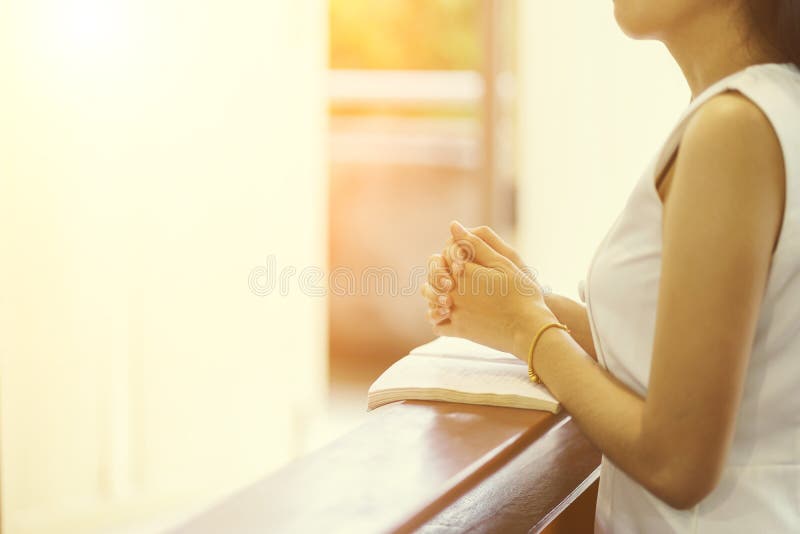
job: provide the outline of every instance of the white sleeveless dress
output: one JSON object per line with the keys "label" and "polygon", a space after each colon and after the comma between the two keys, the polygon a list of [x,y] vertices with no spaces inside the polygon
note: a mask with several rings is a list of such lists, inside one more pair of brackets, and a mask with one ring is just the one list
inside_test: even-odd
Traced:
{"label": "white sleeveless dress", "polygon": [[597,505],[595,533],[625,534],[698,533],[760,533],[767,534],[800,533],[800,71],[793,64],[763,64],[750,67],[717,82],[692,101],[665,144],[633,190],[625,207],[598,248],[579,291],[587,306],[592,334],[600,364],[638,393],[646,396],[651,364],[662,253],[662,205],[654,183],[677,148],[690,116],[709,98],[727,90],[736,90],[758,105],[771,122],[781,144],[786,166],[786,203],[782,229],[772,261],[765,296],[761,308],[733,442],[720,483],[712,493],[692,509],[679,511],[662,502],[603,456]]}

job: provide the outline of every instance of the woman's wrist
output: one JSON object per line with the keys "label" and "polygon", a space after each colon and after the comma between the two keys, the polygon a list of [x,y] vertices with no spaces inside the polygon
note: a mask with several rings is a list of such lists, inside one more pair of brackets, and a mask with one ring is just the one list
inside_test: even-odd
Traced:
{"label": "woman's wrist", "polygon": [[545,305],[542,304],[530,309],[521,314],[517,323],[514,329],[513,340],[513,353],[517,358],[527,362],[530,345],[538,330],[543,326],[549,323],[560,322],[556,315]]}

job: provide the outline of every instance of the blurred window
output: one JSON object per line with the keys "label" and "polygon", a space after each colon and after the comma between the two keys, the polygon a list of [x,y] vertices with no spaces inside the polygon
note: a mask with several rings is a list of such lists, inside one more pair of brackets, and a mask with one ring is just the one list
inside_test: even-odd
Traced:
{"label": "blurred window", "polygon": [[[513,224],[513,14],[515,2],[508,0],[330,0],[330,268],[354,269],[356,276],[368,267],[390,267],[397,273],[401,289],[419,281],[410,280],[410,274],[423,263],[429,254],[443,247],[449,219],[459,218],[468,224],[492,224],[507,232]],[[356,295],[331,296],[330,342],[332,382],[340,378],[361,380],[362,387],[407,350],[431,337],[417,290],[405,295],[379,295],[358,286]]]}

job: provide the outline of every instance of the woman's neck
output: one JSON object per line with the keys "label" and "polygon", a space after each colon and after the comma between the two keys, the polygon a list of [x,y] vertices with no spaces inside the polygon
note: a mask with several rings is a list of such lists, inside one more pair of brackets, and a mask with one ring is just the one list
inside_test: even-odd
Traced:
{"label": "woman's neck", "polygon": [[705,90],[716,82],[751,65],[775,62],[780,58],[776,55],[765,51],[769,48],[760,42],[748,31],[746,23],[738,12],[730,10],[722,13],[710,13],[684,24],[678,29],[662,39],[681,69],[689,85],[693,100]]}

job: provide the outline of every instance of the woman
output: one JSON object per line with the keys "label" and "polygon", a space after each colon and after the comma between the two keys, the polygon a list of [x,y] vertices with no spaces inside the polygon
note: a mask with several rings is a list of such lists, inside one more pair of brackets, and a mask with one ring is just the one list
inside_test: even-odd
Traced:
{"label": "woman", "polygon": [[452,244],[433,258],[424,294],[429,303],[428,315],[437,334],[463,337],[513,353],[548,387],[603,455],[596,519],[597,532],[630,533],[703,532],[800,533],[800,69],[800,2],[796,0],[616,0],[615,11],[619,25],[630,36],[663,40],[685,75],[694,98],[654,163],[647,169],[591,262],[581,294],[586,306],[563,297],[542,294],[515,252],[487,227],[469,230],[457,223],[451,224]]}

